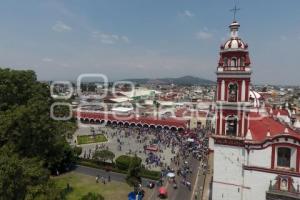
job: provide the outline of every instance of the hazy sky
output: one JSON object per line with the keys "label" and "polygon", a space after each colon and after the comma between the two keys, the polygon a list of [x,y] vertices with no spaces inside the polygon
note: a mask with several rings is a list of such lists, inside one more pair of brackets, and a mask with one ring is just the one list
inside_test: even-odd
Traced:
{"label": "hazy sky", "polygon": [[[147,77],[176,77],[184,75],[192,75],[215,80],[215,72],[218,60],[220,44],[227,38],[229,33],[228,26],[232,20],[232,13],[228,11],[233,7],[233,0],[70,0],[66,1],[58,0],[2,0],[0,6],[0,66],[10,67],[16,69],[32,69],[36,71],[40,80],[72,80],[82,73],[102,73],[107,75],[110,80],[126,78]],[[253,70],[253,83],[290,84],[300,85],[300,0],[240,0],[238,4],[241,9],[237,16],[238,20],[241,24],[240,35],[249,46]]]}

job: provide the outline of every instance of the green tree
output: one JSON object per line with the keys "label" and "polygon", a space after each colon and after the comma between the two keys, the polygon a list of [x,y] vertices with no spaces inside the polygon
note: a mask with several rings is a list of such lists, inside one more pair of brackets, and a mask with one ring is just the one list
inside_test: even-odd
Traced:
{"label": "green tree", "polygon": [[82,151],[82,147],[75,146],[73,149],[74,151],[74,155],[75,153],[76,157],[79,157],[81,155]]}
{"label": "green tree", "polygon": [[141,159],[139,157],[135,156],[133,157],[132,157],[129,167],[129,168],[128,172],[129,176],[133,176],[138,177],[139,171],[140,173],[141,165]]}
{"label": "green tree", "polygon": [[115,161],[116,163],[116,167],[117,165],[118,169],[123,170],[128,170],[131,160],[131,157],[126,155],[122,155],[118,157],[117,157]]}
{"label": "green tree", "polygon": [[[56,121],[50,118],[50,105],[54,102],[50,97],[49,87],[45,84],[38,82],[35,75],[32,71],[0,70],[0,75],[3,79],[0,78],[0,88],[1,100],[8,101],[0,104],[0,127],[0,145],[9,144],[13,144],[16,152],[25,157],[37,157],[42,160],[47,168],[54,172],[57,170],[62,171],[70,167],[70,164],[74,162],[73,150],[66,141],[66,133],[75,130],[75,126],[61,121]],[[9,89],[5,84],[9,81]]]}
{"label": "green tree", "polygon": [[0,147],[1,151],[0,162],[0,199],[54,199],[48,195],[43,196],[43,191],[47,190],[47,194],[52,193],[58,193],[54,186],[49,179],[49,170],[52,172],[68,170],[75,161],[74,149],[70,147],[66,140],[66,134],[71,134],[70,132],[74,131],[76,126],[70,122],[66,123],[61,121],[56,121],[50,118],[50,106],[53,102],[50,96],[49,85],[36,81],[36,74],[32,71],[20,71],[0,68]]}
{"label": "green tree", "polygon": [[141,182],[140,172],[141,170],[141,159],[139,157],[135,156],[131,158],[130,164],[128,170],[127,176],[126,178],[127,182],[131,185],[136,185]]}
{"label": "green tree", "polygon": [[18,105],[22,105],[27,102],[28,99],[32,98],[35,94],[31,92],[36,89],[36,76],[34,72],[32,71],[21,71],[6,69],[1,69],[0,67],[0,111],[9,109],[11,106]]}
{"label": "green tree", "polygon": [[113,163],[113,159],[115,158],[115,154],[112,152],[108,150],[99,150],[95,151],[95,152],[93,156],[94,159],[99,160],[105,162],[108,160],[112,162],[110,163]]}
{"label": "green tree", "polygon": [[22,158],[17,154],[12,152],[8,146],[5,146],[0,149],[0,199],[33,199],[38,196],[43,194],[47,190],[48,184],[47,186],[49,174],[47,170],[43,168],[43,163],[35,158]]}

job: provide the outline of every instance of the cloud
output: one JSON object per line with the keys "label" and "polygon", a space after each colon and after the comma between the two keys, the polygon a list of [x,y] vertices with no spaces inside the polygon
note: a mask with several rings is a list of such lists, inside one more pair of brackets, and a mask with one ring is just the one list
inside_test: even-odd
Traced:
{"label": "cloud", "polygon": [[72,27],[71,27],[67,25],[61,21],[57,21],[56,24],[55,23],[52,27],[52,30],[56,32],[67,32],[72,30]]}
{"label": "cloud", "polygon": [[127,36],[114,34],[111,34],[95,31],[93,32],[92,33],[92,37],[100,40],[102,42],[100,43],[107,44],[112,44],[121,43],[119,42],[124,43],[130,43],[130,41]]}
{"label": "cloud", "polygon": [[125,43],[129,43],[130,42],[127,36],[121,36],[122,41],[127,42]]}
{"label": "cloud", "polygon": [[198,31],[200,32],[196,33],[196,38],[202,40],[208,40],[213,38],[213,34],[209,32],[206,30],[201,30],[203,31]]}
{"label": "cloud", "polygon": [[184,10],[182,14],[181,12],[181,15],[187,17],[191,18],[195,16],[195,14],[188,10],[185,10],[185,12]]}
{"label": "cloud", "polygon": [[53,59],[46,57],[41,60],[44,62],[52,62],[53,60]]}

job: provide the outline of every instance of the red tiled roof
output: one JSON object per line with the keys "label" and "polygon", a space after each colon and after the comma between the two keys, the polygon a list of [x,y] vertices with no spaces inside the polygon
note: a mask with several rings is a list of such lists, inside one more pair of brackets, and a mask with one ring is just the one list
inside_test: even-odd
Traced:
{"label": "red tiled roof", "polygon": [[197,117],[205,117],[207,116],[207,112],[203,111],[191,111],[190,109],[186,108],[182,108],[177,110],[176,111],[175,113],[176,117],[188,117],[192,116]]}
{"label": "red tiled roof", "polygon": [[268,99],[268,98],[272,97],[272,94],[264,92],[259,92],[259,93],[263,99]]}
{"label": "red tiled roof", "polygon": [[[250,117],[249,121],[250,125],[249,127],[252,135],[252,139],[255,141],[262,141],[266,139],[267,139],[267,133],[270,132],[270,137],[274,137],[279,135],[281,134],[285,134],[290,135],[296,137],[300,139],[300,134],[297,133],[283,124],[268,116],[267,117],[263,117],[260,115],[256,113],[250,113]],[[288,133],[284,133],[285,128],[288,128]]]}
{"label": "red tiled roof", "polygon": [[185,108],[180,108],[182,109],[177,109],[175,113],[176,117],[183,117],[187,111],[189,109]]}
{"label": "red tiled roof", "polygon": [[[106,114],[97,112],[98,113],[92,112],[80,112],[77,116],[77,117],[81,118],[85,118],[97,120],[105,120],[121,122],[125,122],[139,124],[157,125],[173,127],[173,126],[179,128],[187,128],[187,120],[182,120],[170,118],[164,119],[157,119],[154,117],[138,117],[134,115],[125,116],[121,115]],[[76,116],[76,112],[73,114]]]}
{"label": "red tiled roof", "polygon": [[[285,109],[272,109],[273,114],[271,115],[277,116],[278,112],[280,115],[286,116],[289,116],[289,112]],[[269,107],[266,108],[268,113],[270,113],[271,108]]]}

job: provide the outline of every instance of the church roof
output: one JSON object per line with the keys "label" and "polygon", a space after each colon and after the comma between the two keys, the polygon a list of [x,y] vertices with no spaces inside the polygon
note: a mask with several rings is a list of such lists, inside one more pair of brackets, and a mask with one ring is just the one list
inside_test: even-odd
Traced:
{"label": "church roof", "polygon": [[296,132],[284,124],[278,121],[271,117],[267,116],[267,117],[260,115],[261,114],[251,112],[249,115],[250,119],[249,120],[249,129],[251,130],[252,136],[252,140],[258,142],[263,141],[268,138],[272,138],[281,135],[289,135],[298,138],[300,141],[300,134]]}
{"label": "church roof", "polygon": [[279,108],[274,109],[269,107],[265,108],[267,109],[267,111],[270,115],[277,116],[277,115],[284,116],[289,116],[289,114],[288,110],[284,109],[277,109]]}

